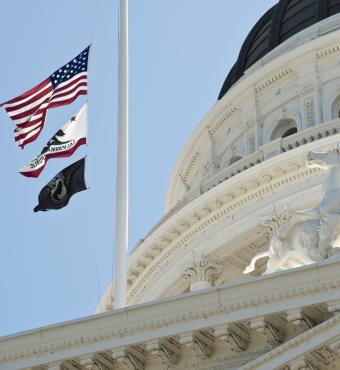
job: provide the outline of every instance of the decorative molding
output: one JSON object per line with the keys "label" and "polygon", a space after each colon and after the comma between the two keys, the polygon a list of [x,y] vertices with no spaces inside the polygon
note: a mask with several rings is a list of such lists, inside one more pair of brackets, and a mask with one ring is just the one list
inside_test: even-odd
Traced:
{"label": "decorative molding", "polygon": [[176,364],[178,362],[179,358],[180,351],[180,347],[177,342],[172,339],[158,339],[151,341],[146,344],[146,350],[153,355],[158,357],[163,365],[168,366],[172,364]]}
{"label": "decorative molding", "polygon": [[243,123],[241,128],[243,133],[247,133],[252,130],[259,124],[259,120],[257,119],[252,119],[250,120],[249,120],[244,123]]}
{"label": "decorative molding", "polygon": [[[221,207],[222,213],[227,204],[231,205],[226,213],[226,217],[231,217],[241,208],[239,203],[256,201],[258,198],[263,199],[262,192],[264,196],[267,192],[271,193],[275,188],[275,192],[279,191],[281,187],[291,186],[299,181],[319,175],[320,171],[314,168],[315,172],[306,174],[301,173],[305,170],[304,164],[294,160],[294,163],[290,161],[280,165],[280,169],[283,174],[277,179],[277,173],[273,174],[273,169],[262,166],[260,173],[264,176],[254,176],[246,182],[247,188],[247,193],[242,195],[236,193],[230,189],[223,191],[216,195],[215,199],[218,198],[225,204]],[[151,251],[155,257],[138,276],[130,276],[130,272],[136,270],[136,261],[130,263],[129,270],[129,280],[132,284],[129,286],[128,305],[135,302],[140,290],[145,288],[145,284],[149,279],[153,273],[159,271],[159,267],[177,250],[181,249],[190,243],[196,236],[196,225],[202,232],[207,228],[202,225],[202,220],[198,220],[196,223],[190,222],[187,214],[178,222],[185,222],[191,226],[184,231],[180,231],[180,235],[174,244],[174,240],[167,246],[158,249],[160,240],[156,240],[153,245],[148,246],[144,253]],[[308,151],[308,147],[318,148],[316,140],[335,134],[339,131],[336,128],[340,126],[339,120],[334,120],[329,123],[316,126],[306,131],[305,137],[312,137],[313,143],[306,145],[306,151]],[[281,143],[282,150],[288,152],[296,147],[309,142],[304,137],[299,134],[300,139],[297,141],[295,137],[283,139]],[[213,226],[218,220],[216,214],[212,213],[213,217],[208,222]],[[216,185],[215,184],[209,185],[205,184],[200,193],[205,192]],[[223,180],[231,175],[222,177],[222,172],[220,181],[216,176],[216,184],[223,182]],[[274,181],[271,188],[263,190],[273,179]],[[227,193],[236,198],[228,199],[223,196]],[[334,137],[330,137],[324,140],[330,141],[335,142]],[[246,196],[249,192],[253,192],[250,199]],[[258,157],[257,152],[254,153],[254,161]],[[325,145],[320,142],[321,147]],[[278,186],[277,183],[284,184]]]}
{"label": "decorative molding", "polygon": [[250,321],[250,329],[254,331],[271,347],[277,344],[282,342],[282,335],[279,329],[271,323],[264,317],[259,317]]}
{"label": "decorative molding", "polygon": [[335,315],[340,315],[340,300],[333,300],[326,303],[328,311],[332,314]]}
{"label": "decorative molding", "polygon": [[215,135],[218,130],[223,126],[224,126],[225,122],[233,117],[239,110],[238,108],[233,106],[230,106],[226,108],[221,112],[217,113],[213,118],[208,126],[208,131],[210,135],[214,138]]}
{"label": "decorative molding", "polygon": [[336,356],[336,354],[328,347],[330,346],[322,346],[312,351],[309,357],[309,361],[317,368],[323,369],[328,366],[335,360]]}
{"label": "decorative molding", "polygon": [[195,261],[191,267],[186,268],[183,275],[186,277],[190,285],[190,290],[193,291],[197,290],[212,287],[217,278],[222,274],[223,266],[212,262],[208,261],[206,257],[202,256]]}
{"label": "decorative molding", "polygon": [[304,313],[302,308],[295,308],[297,309],[290,310],[286,312],[287,316],[286,317],[287,322],[290,323],[297,329],[301,332],[304,332],[312,328],[315,324],[313,320],[307,315]]}
{"label": "decorative molding", "polygon": [[214,337],[206,331],[200,331],[198,332],[191,332],[185,333],[180,336],[179,343],[186,346],[190,348],[197,357],[201,359],[204,359],[211,356],[213,352],[214,346]]}
{"label": "decorative molding", "polygon": [[[264,304],[282,303],[284,300],[316,293],[327,292],[333,292],[337,289],[340,289],[340,278],[311,284],[307,282],[303,287],[291,287],[284,290],[277,289],[273,292],[255,296],[251,296],[241,299],[231,301],[227,303],[218,302],[216,306],[212,306],[205,308],[187,311],[180,314],[170,314],[154,320],[146,320],[142,322],[127,325],[123,327],[110,328],[86,335],[76,335],[72,337],[58,340],[51,343],[29,346],[23,350],[22,349],[0,355],[0,365],[4,363],[23,360],[33,356],[38,357],[82,346],[86,346],[100,341],[111,340],[115,338],[121,338],[126,335],[142,333],[146,330],[150,330],[158,328],[165,328],[175,324],[182,324],[195,320],[204,322],[208,316],[209,317],[256,307],[257,308]],[[324,328],[328,328],[328,326],[340,322],[340,314],[333,317],[324,323],[317,326],[297,337],[292,341],[284,343],[276,349],[283,348],[287,349],[287,343],[292,346],[309,338],[309,334],[316,333]],[[128,357],[132,347],[125,349],[118,349],[113,357]],[[321,267],[316,267],[319,271]],[[290,275],[295,272],[289,272]],[[273,278],[269,276],[268,279]],[[251,286],[249,290],[251,293]]]}
{"label": "decorative molding", "polygon": [[313,94],[316,88],[315,84],[311,83],[309,83],[302,86],[297,89],[297,94],[301,97],[305,97],[309,95]]}
{"label": "decorative molding", "polygon": [[144,370],[144,355],[140,349],[133,347],[125,347],[123,348],[114,350],[111,355],[114,360],[119,364],[119,369],[122,370]]}
{"label": "decorative molding", "polygon": [[255,152],[256,148],[255,140],[255,136],[253,132],[247,135],[247,147],[248,153],[252,153]]}
{"label": "decorative molding", "polygon": [[331,341],[328,345],[328,346],[332,352],[336,354],[338,357],[340,354],[340,339],[335,339],[337,340]]}
{"label": "decorative molding", "polygon": [[282,212],[277,215],[276,214],[268,216],[261,217],[259,221],[259,224],[263,230],[263,234],[265,235],[268,240],[272,238],[275,233],[284,225],[290,220],[291,216],[287,210],[286,207]]}
{"label": "decorative molding", "polygon": [[239,324],[231,324],[214,329],[214,336],[222,341],[227,344],[227,348],[234,352],[242,352],[247,350],[250,340],[250,336],[248,331],[244,327]]}
{"label": "decorative molding", "polygon": [[292,74],[293,70],[291,66],[286,66],[281,69],[273,74],[257,83],[255,89],[258,94],[263,93],[267,88],[271,87]]}
{"label": "decorative molding", "polygon": [[338,43],[336,43],[323,48],[318,49],[316,52],[317,58],[320,59],[331,56],[336,55],[340,53],[340,44]]}
{"label": "decorative molding", "polygon": [[89,356],[81,357],[79,361],[79,364],[86,370],[101,370],[100,367],[96,361],[94,354]]}
{"label": "decorative molding", "polygon": [[200,158],[201,157],[201,153],[197,152],[193,154],[188,161],[187,164],[182,172],[181,171],[180,178],[181,178],[183,182],[187,183],[189,177],[191,173],[193,168],[197,162]]}
{"label": "decorative molding", "polygon": [[55,363],[47,365],[47,370],[62,370],[62,365],[59,361],[58,363]]}
{"label": "decorative molding", "polygon": [[313,363],[307,360],[303,357],[302,357],[293,362],[289,365],[290,370],[320,370],[315,366],[313,364]]}
{"label": "decorative molding", "polygon": [[[235,213],[246,206],[249,207],[252,202],[256,202],[258,198],[263,198],[267,193],[272,193],[273,189],[279,190],[299,181],[316,176],[321,172],[317,169],[309,169],[304,167],[297,170],[292,168],[288,171],[284,177],[272,179],[272,177],[264,178],[258,181],[260,185],[251,189],[247,189],[243,188],[242,194],[236,194],[239,195],[229,202],[224,203],[222,207],[204,216],[176,239],[153,260],[141,274],[139,278],[131,286],[128,293],[128,304],[131,304],[137,296],[139,291],[143,290],[153,274],[160,270],[160,266],[167,261],[179,250],[187,245],[205,230],[210,227]],[[266,174],[262,173],[263,177]]]}
{"label": "decorative molding", "polygon": [[303,101],[304,109],[306,120],[308,127],[311,127],[315,125],[315,117],[314,100],[314,96],[313,95],[306,97]]}

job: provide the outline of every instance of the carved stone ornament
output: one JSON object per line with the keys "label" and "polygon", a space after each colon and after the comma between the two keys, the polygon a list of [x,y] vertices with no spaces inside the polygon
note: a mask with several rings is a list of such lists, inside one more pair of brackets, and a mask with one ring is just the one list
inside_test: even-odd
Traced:
{"label": "carved stone ornament", "polygon": [[62,370],[62,366],[61,363],[57,363],[59,364],[51,364],[47,366],[47,370]]}
{"label": "carved stone ornament", "polygon": [[251,153],[255,152],[256,147],[255,146],[255,137],[254,133],[251,133],[247,135],[247,142],[248,152]]}
{"label": "carved stone ornament", "polygon": [[291,219],[291,215],[288,211],[286,207],[282,212],[277,215],[276,214],[260,218],[259,223],[262,228],[264,233],[268,239],[271,239],[274,234],[284,225]]}
{"label": "carved stone ornament", "polygon": [[147,343],[146,349],[149,353],[158,357],[163,365],[169,366],[169,365],[177,363],[179,359],[180,347],[177,342],[171,339],[158,339]]}
{"label": "carved stone ornament", "polygon": [[328,367],[336,358],[336,356],[334,352],[330,350],[331,349],[326,346],[322,346],[312,351],[310,358],[312,362],[317,368],[322,369]]}
{"label": "carved stone ornament", "polygon": [[124,370],[144,370],[144,355],[141,350],[131,347],[127,348],[124,348],[113,351],[111,355],[114,360],[119,364],[119,369]]}
{"label": "carved stone ornament", "polygon": [[318,368],[309,361],[304,358],[299,358],[301,359],[298,359],[291,364],[290,365],[290,370],[319,370]]}
{"label": "carved stone ornament", "polygon": [[250,329],[256,332],[257,336],[258,335],[271,347],[276,344],[282,342],[282,338],[280,330],[266,319],[264,317],[260,317],[250,321]]}
{"label": "carved stone ornament", "polygon": [[340,300],[335,300],[327,302],[327,308],[330,313],[334,315],[340,315]]}
{"label": "carved stone ornament", "polygon": [[86,356],[88,357],[84,357],[79,360],[79,363],[84,369],[89,370],[101,370],[98,364],[97,364],[95,359],[94,356]]}
{"label": "carved stone ornament", "polygon": [[216,328],[214,330],[214,336],[219,339],[223,341],[227,346],[227,348],[233,352],[241,352],[245,351],[248,347],[250,339],[249,332],[245,330],[245,328],[239,325],[235,324],[231,324],[224,327]]}
{"label": "carved stone ornament", "polygon": [[190,348],[197,357],[201,359],[204,359],[211,356],[213,352],[214,346],[214,337],[210,333],[202,331],[197,332],[192,332],[186,333],[181,335],[180,340],[179,339],[180,344],[184,345]]}
{"label": "carved stone ornament", "polygon": [[287,321],[293,325],[293,327],[300,332],[304,332],[307,330],[311,329],[315,324],[311,318],[306,314],[305,314],[301,308],[296,308],[298,309],[294,309],[287,312],[287,318],[286,316]]}
{"label": "carved stone ornament", "polygon": [[340,188],[338,184],[340,183],[340,145],[335,148],[331,149],[326,152],[309,152],[307,157],[306,166],[309,168],[319,168],[326,170],[323,188],[324,192],[321,202],[315,208],[302,211],[295,212],[289,221],[284,224],[279,226],[270,240],[269,248],[267,252],[257,254],[251,261],[244,271],[244,273],[248,273],[254,270],[256,261],[265,256],[269,257],[265,273],[271,273],[277,271],[306,265],[320,261],[340,252],[340,204],[338,200],[340,199]]}
{"label": "carved stone ornament", "polygon": [[254,119],[252,119],[246,122],[242,125],[242,130],[244,134],[245,132],[245,134],[254,128],[255,128],[258,123],[258,120]]}
{"label": "carved stone ornament", "polygon": [[304,105],[305,115],[308,126],[309,127],[311,127],[315,125],[315,118],[314,103],[314,99],[313,95],[309,96],[304,99]]}
{"label": "carved stone ornament", "polygon": [[222,272],[223,266],[210,262],[204,257],[201,257],[193,263],[192,267],[185,268],[184,276],[189,280],[190,286],[191,291],[194,291],[211,287],[216,279],[220,276]]}

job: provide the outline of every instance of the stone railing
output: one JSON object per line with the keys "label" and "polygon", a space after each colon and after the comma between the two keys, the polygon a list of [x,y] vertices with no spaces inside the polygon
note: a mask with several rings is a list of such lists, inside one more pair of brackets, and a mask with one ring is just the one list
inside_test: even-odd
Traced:
{"label": "stone railing", "polygon": [[[260,147],[253,153],[245,157],[222,170],[213,177],[204,182],[201,187],[201,194],[209,190],[224,181],[253,166],[267,159],[279,154],[293,149],[303,145],[326,137],[332,135],[340,133],[340,119],[336,119],[304,130],[285,138],[280,138],[272,141]],[[187,197],[189,198],[191,194]]]}
{"label": "stone railing", "polygon": [[297,147],[308,143],[314,141],[336,134],[340,132],[340,118],[332,121],[322,124],[315,126],[285,138],[281,139],[281,151],[285,152],[286,151],[293,149]]}
{"label": "stone railing", "polygon": [[257,151],[239,160],[226,168],[222,170],[216,175],[212,178],[204,182],[201,187],[201,193],[204,193],[209,190],[213,187],[221,183],[251,167],[257,164],[263,162],[264,158],[263,152],[261,150],[257,150]]}
{"label": "stone railing", "polygon": [[[334,259],[297,269],[250,279],[172,298],[127,308],[34,330],[11,336],[0,338],[0,370],[29,369],[61,370],[66,369],[106,369],[159,370],[161,362],[165,368],[171,367],[177,370],[207,368],[207,364],[214,368],[239,367],[246,364],[247,369],[257,368],[257,362],[261,368],[271,350],[274,355],[282,355],[281,347],[288,350],[306,342],[316,334],[325,331],[331,335],[330,328],[334,326],[339,337],[340,316],[331,316],[340,312],[340,296],[339,259]],[[313,342],[310,352],[318,348],[319,344]],[[253,360],[256,366],[249,366]]]}
{"label": "stone railing", "polygon": [[[155,231],[162,224],[186,205],[204,193],[223,182],[236,175],[276,155],[289,151],[298,147],[323,138],[340,133],[340,119],[336,119],[331,121],[309,128],[285,138],[280,138],[272,141],[260,147],[253,153],[241,159],[229,166],[221,170],[213,177],[207,180],[198,188],[191,191],[174,207],[163,216],[154,226],[145,237],[145,239]],[[135,246],[134,250],[141,244],[142,240]]]}

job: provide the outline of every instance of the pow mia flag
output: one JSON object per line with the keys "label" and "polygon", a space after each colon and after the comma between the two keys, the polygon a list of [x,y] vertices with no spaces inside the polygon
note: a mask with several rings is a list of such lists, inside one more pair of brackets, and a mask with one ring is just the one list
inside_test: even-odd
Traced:
{"label": "pow mia flag", "polygon": [[43,211],[47,211],[53,209],[59,209],[66,206],[73,195],[87,189],[85,181],[85,158],[82,159],[70,165],[57,174],[39,193],[39,204],[34,208],[34,212]]}

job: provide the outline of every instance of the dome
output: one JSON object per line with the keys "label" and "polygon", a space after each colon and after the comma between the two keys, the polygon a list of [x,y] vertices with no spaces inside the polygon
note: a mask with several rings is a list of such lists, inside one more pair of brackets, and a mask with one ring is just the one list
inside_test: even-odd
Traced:
{"label": "dome", "polygon": [[276,5],[271,8],[262,16],[249,33],[242,46],[237,60],[227,76],[217,99],[222,98],[235,82],[239,80],[248,68],[277,46],[292,36],[306,28],[328,17],[340,12],[340,0],[280,0]]}

